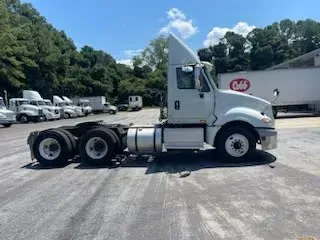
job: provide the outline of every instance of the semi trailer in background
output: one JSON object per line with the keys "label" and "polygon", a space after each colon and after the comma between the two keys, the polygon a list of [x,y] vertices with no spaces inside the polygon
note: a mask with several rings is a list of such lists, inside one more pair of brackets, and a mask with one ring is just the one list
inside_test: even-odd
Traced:
{"label": "semi trailer in background", "polygon": [[[171,33],[168,39],[168,52],[167,93],[168,99],[167,104],[168,114],[161,114],[160,124],[142,126],[134,125],[109,124],[101,121],[81,123],[73,126],[68,126],[40,131],[31,132],[28,138],[32,158],[36,158],[39,163],[45,165],[59,165],[64,164],[78,154],[81,160],[93,165],[104,165],[110,163],[115,156],[121,154],[152,154],[170,151],[201,150],[208,144],[215,147],[223,160],[239,161],[252,155],[256,149],[256,144],[261,144],[263,150],[275,149],[277,145],[277,133],[275,129],[275,123],[272,113],[272,105],[267,101],[257,97],[228,90],[222,90],[217,87],[212,79],[208,68],[201,62],[196,54],[180,40]],[[276,95],[280,92],[275,91]]]}
{"label": "semi trailer in background", "polygon": [[10,127],[12,124],[16,122],[16,116],[14,111],[8,110],[6,106],[3,98],[1,96],[0,99],[0,125],[3,125],[5,127]]}
{"label": "semi trailer in background", "polygon": [[129,99],[129,108],[134,111],[135,110],[141,110],[143,106],[143,101],[141,96],[129,96],[128,101]]}
{"label": "semi trailer in background", "polygon": [[279,97],[272,103],[274,116],[276,116],[278,112],[298,112],[296,111],[315,112],[320,113],[320,68],[299,68],[295,69],[282,69],[276,70],[254,71],[218,74],[218,84],[220,89],[227,89],[249,94],[253,96],[259,97],[271,102],[274,97],[272,93],[274,89],[278,89],[280,93]]}
{"label": "semi trailer in background", "polygon": [[73,98],[74,103],[75,102],[79,102],[84,100],[88,100],[92,109],[92,112],[97,113],[101,113],[103,112],[112,114],[116,114],[118,110],[117,111],[117,107],[113,105],[106,101],[106,97],[104,96],[93,96],[89,97],[83,97]]}

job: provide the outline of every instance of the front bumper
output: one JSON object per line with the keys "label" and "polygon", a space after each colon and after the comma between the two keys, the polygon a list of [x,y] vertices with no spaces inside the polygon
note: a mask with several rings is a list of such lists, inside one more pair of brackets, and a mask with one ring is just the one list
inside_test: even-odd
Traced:
{"label": "front bumper", "polygon": [[262,150],[271,150],[277,148],[277,131],[276,131],[273,129],[257,129],[257,131],[260,137],[261,144]]}
{"label": "front bumper", "polygon": [[14,119],[10,119],[2,118],[4,119],[0,119],[0,125],[3,124],[12,124],[16,123],[16,120]]}

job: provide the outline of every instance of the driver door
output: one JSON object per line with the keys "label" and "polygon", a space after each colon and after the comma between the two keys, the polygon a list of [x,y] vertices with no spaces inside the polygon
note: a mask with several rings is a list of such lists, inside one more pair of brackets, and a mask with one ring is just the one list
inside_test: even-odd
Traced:
{"label": "driver door", "polygon": [[201,68],[196,69],[196,67],[193,67],[193,70],[188,72],[183,71],[182,67],[178,67],[175,69],[176,79],[176,86],[174,86],[174,91],[172,95],[173,97],[171,102],[170,102],[172,110],[169,113],[170,122],[175,123],[200,124],[205,124],[212,113],[213,115],[214,105],[214,99],[213,90],[210,86]]}

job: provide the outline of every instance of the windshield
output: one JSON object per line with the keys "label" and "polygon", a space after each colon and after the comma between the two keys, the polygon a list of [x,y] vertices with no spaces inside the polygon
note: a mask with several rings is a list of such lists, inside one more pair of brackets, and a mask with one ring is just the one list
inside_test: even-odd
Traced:
{"label": "windshield", "polygon": [[43,106],[47,105],[46,104],[44,101],[40,100],[36,102],[39,104],[37,105]]}
{"label": "windshield", "polygon": [[18,105],[29,104],[29,101],[25,100],[21,100],[17,102],[20,104]]}
{"label": "windshield", "polygon": [[59,106],[62,107],[67,105],[63,102],[58,103],[58,107]]}
{"label": "windshield", "polygon": [[52,101],[45,101],[45,104],[48,106],[52,106],[54,105],[50,102]]}
{"label": "windshield", "polygon": [[71,106],[71,104],[67,102],[65,102],[66,107],[67,106]]}
{"label": "windshield", "polygon": [[3,99],[0,99],[0,108],[2,109],[6,109],[6,106]]}

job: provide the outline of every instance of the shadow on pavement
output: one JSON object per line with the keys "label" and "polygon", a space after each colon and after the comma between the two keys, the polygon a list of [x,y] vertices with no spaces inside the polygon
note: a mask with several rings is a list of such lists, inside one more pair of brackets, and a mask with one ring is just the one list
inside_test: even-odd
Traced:
{"label": "shadow on pavement", "polygon": [[157,172],[177,173],[185,171],[193,172],[201,169],[210,168],[224,168],[245,167],[262,165],[266,165],[276,161],[276,157],[269,153],[259,150],[258,150],[256,154],[249,159],[239,162],[228,162],[224,160],[219,158],[217,152],[214,150],[208,150],[197,153],[168,153],[165,155],[160,155],[154,158],[153,162],[148,162],[144,159],[139,159],[132,161],[124,162],[120,167],[147,167],[146,174],[159,173]]}
{"label": "shadow on pavement", "polygon": [[213,149],[197,152],[170,153],[160,154],[154,157],[148,156],[129,157],[115,160],[110,164],[106,166],[92,166],[79,162],[79,159],[76,159],[63,166],[55,167],[46,167],[42,166],[36,162],[30,163],[21,168],[25,168],[35,170],[46,170],[56,168],[63,168],[72,163],[79,163],[78,165],[73,168],[83,170],[90,169],[108,168],[110,169],[119,167],[128,168],[142,167],[146,168],[146,174],[158,173],[159,172],[176,173],[184,171],[188,171],[192,172],[200,169],[211,168],[225,168],[244,167],[262,165],[266,165],[276,161],[276,157],[270,153],[259,150],[249,160],[238,162],[228,162],[219,158],[217,152]]}

